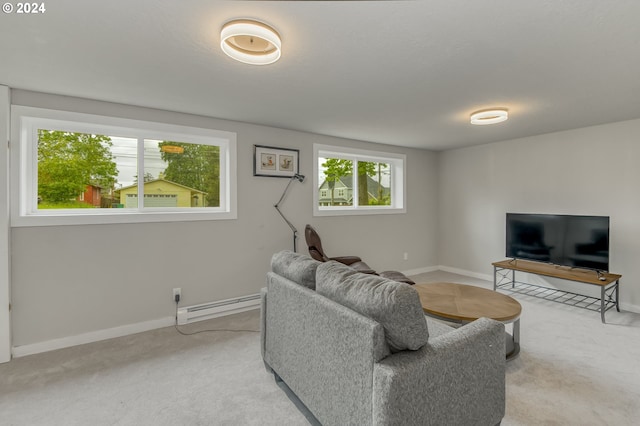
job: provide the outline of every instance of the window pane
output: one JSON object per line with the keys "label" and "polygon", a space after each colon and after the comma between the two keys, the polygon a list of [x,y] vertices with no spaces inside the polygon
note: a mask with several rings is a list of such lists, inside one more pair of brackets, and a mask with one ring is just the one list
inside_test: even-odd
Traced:
{"label": "window pane", "polygon": [[113,191],[117,181],[118,170],[111,137],[104,135],[70,132],[57,130],[39,129],[37,146],[38,166],[37,186],[38,190],[37,209],[111,208]]}
{"label": "window pane", "polygon": [[137,208],[137,198],[135,203],[131,203],[131,199],[128,195],[133,194],[137,194],[138,189],[137,184],[137,139],[116,137],[111,137],[112,143],[112,153],[117,166],[118,173],[112,200],[112,207],[117,208]]}
{"label": "window pane", "polygon": [[194,208],[220,206],[220,150],[218,146],[171,141],[144,140],[144,162],[145,166],[144,181],[144,207],[148,208],[171,207]]}
{"label": "window pane", "polygon": [[388,163],[376,162],[358,162],[358,192],[359,196],[358,205],[364,206],[367,205],[391,205],[391,191],[390,178],[391,168]]}
{"label": "window pane", "polygon": [[318,206],[353,206],[353,195],[354,191],[353,184],[353,161],[336,158],[330,158],[318,157],[319,182],[320,182],[318,201]]}

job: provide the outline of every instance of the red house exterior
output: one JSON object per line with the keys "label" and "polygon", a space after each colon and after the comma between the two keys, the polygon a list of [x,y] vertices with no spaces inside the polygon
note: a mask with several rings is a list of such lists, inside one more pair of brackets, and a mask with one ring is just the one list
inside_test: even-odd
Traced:
{"label": "red house exterior", "polygon": [[101,207],[101,189],[99,186],[91,185],[87,185],[85,190],[77,199],[78,201],[90,204],[96,207]]}

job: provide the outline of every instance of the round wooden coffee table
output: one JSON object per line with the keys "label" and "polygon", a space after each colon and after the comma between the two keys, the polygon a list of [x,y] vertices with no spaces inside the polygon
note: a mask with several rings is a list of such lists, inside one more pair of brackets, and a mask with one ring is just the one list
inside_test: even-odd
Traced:
{"label": "round wooden coffee table", "polygon": [[426,314],[435,318],[460,323],[467,323],[482,317],[490,318],[506,324],[512,324],[512,334],[506,333],[506,359],[511,359],[518,355],[520,348],[519,342],[520,336],[519,324],[521,311],[521,306],[519,302],[509,296],[484,288],[468,285],[444,282],[417,284],[413,287],[418,291],[423,309]]}

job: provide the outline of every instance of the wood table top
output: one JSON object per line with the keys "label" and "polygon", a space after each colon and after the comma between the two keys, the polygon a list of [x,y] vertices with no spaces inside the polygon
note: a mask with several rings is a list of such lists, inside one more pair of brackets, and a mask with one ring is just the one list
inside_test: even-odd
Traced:
{"label": "wood table top", "polygon": [[460,321],[472,321],[481,317],[485,317],[504,322],[510,322],[519,318],[521,311],[521,304],[511,297],[491,290],[470,285],[444,282],[417,284],[413,287],[418,291],[424,312],[437,317]]}
{"label": "wood table top", "polygon": [[510,259],[492,263],[494,267],[530,273],[568,280],[576,281],[589,284],[601,286],[606,286],[620,279],[622,275],[605,272],[599,274],[594,270],[576,268],[523,260]]}

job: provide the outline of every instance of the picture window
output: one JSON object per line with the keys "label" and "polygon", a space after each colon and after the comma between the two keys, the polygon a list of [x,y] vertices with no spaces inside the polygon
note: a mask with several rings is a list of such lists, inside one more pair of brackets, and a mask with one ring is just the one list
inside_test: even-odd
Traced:
{"label": "picture window", "polygon": [[12,137],[20,143],[12,153],[12,169],[14,173],[12,195],[17,201],[12,212],[12,226],[69,224],[228,219],[236,218],[235,133],[213,130],[25,107],[13,107],[14,128],[18,132]]}

